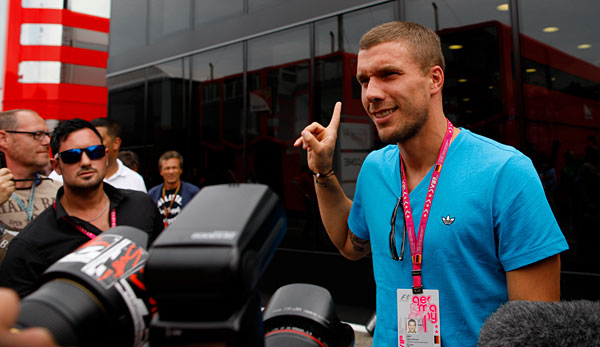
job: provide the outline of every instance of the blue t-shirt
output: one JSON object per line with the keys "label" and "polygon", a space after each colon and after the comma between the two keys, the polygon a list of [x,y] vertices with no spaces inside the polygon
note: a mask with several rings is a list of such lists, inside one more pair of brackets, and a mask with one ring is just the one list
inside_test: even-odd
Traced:
{"label": "blue t-shirt", "polygon": [[[462,129],[449,148],[434,197],[425,233],[422,270],[422,281],[425,289],[438,289],[440,297],[441,339],[443,347],[460,346],[476,346],[480,329],[487,317],[508,300],[506,272],[528,265],[566,250],[568,246],[548,204],[539,178],[530,159],[515,149]],[[403,262],[391,259],[389,245],[390,219],[397,200],[401,195],[401,185],[398,146],[391,145],[369,154],[361,169],[348,222],[350,230],[360,238],[370,240],[377,291],[377,322],[374,340],[374,346],[397,346],[397,312],[396,289],[412,287],[410,248],[407,237]],[[432,174],[432,169],[409,195],[415,226],[418,231],[425,198]],[[400,253],[404,220],[400,207],[396,219],[396,247]]]}

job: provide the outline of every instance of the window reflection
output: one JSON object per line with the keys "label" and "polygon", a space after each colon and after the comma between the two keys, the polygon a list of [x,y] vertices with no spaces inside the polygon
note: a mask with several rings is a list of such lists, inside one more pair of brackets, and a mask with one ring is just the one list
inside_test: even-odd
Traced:
{"label": "window reflection", "polygon": [[[189,118],[187,108],[189,81],[189,58],[182,58],[155,65],[146,69],[147,89],[147,123],[150,127],[147,137],[151,152],[148,159],[153,163],[157,162],[159,155],[168,150],[176,150],[187,158],[189,145],[186,138],[189,134],[187,124]],[[161,181],[155,168],[150,167],[150,172],[146,178],[148,187],[154,185]]]}
{"label": "window reflection", "polygon": [[123,134],[128,134],[122,138],[125,146],[134,144],[139,145],[146,143],[143,135],[146,133],[144,125],[145,79],[145,69],[141,69],[136,71],[112,77],[107,80],[109,91],[109,104],[108,113],[109,117],[118,121],[122,129]]}
{"label": "window reflection", "polygon": [[232,120],[227,118],[233,114],[237,115],[235,121],[240,124],[243,107],[241,77],[234,78],[237,83],[227,82],[223,77],[236,75],[241,76],[243,69],[243,49],[242,44],[228,46],[192,56],[192,78],[194,82],[194,89],[192,102],[193,128],[199,135],[200,143],[215,149],[223,147],[222,124],[225,129],[226,137],[230,138],[235,137],[235,141],[230,141],[231,144],[241,145],[239,128],[235,135],[231,133]]}
{"label": "window reflection", "polygon": [[[257,39],[249,41],[249,73],[255,82],[255,88],[249,88],[250,98],[250,108],[252,112],[258,115],[263,129],[262,135],[282,144],[291,143],[298,136],[294,132],[299,120],[307,122],[309,108],[298,108],[298,100],[308,93],[309,77],[309,33],[307,25]],[[295,114],[301,109],[302,114]]]}
{"label": "window reflection", "polygon": [[249,100],[251,115],[256,117],[258,136],[248,143],[249,163],[249,176],[258,182],[269,185],[281,198],[290,213],[304,210],[302,195],[293,179],[300,174],[302,156],[299,151],[289,149],[298,135],[296,129],[307,125],[310,118],[310,109],[308,99],[310,77],[309,64],[310,51],[309,44],[309,26],[302,26],[248,41],[249,89]]}
{"label": "window reflection", "polygon": [[236,44],[205,52],[192,56],[192,79],[195,81],[207,81],[224,77],[243,72],[243,49],[242,44]]}
{"label": "window reflection", "polygon": [[199,130],[201,140],[206,143],[215,145],[219,147],[221,118],[220,109],[221,87],[221,82],[210,82],[201,85],[201,104],[200,106],[201,110]]}
{"label": "window reflection", "polygon": [[340,39],[338,30],[339,24],[338,17],[334,17],[332,18],[320,21],[315,24],[315,52],[316,56],[319,56],[333,53],[339,50],[339,43]]}
{"label": "window reflection", "polygon": [[225,142],[236,148],[241,149],[244,144],[243,142],[244,132],[245,132],[243,118],[244,114],[243,105],[244,100],[243,89],[243,79],[241,76],[227,79],[223,82],[223,142]]}
{"label": "window reflection", "polygon": [[[407,0],[405,3],[406,15],[406,20],[424,25],[434,30],[439,30],[449,28],[462,27],[471,24],[484,22],[493,20],[510,26],[510,20],[508,6],[504,7],[499,7],[499,5],[508,4],[508,0],[504,1],[488,0],[478,1],[475,9],[473,3],[466,1],[439,1],[429,2],[414,0]],[[436,28],[436,15],[437,17],[438,26]]]}
{"label": "window reflection", "polygon": [[244,144],[244,126],[243,63],[243,44],[237,44],[197,54],[192,57],[192,67],[191,74],[193,82],[192,91],[191,127],[193,136],[190,142],[196,156],[191,159],[195,169],[195,179],[199,185],[243,182],[245,173],[244,165],[241,159],[242,148]]}
{"label": "window reflection", "polygon": [[[309,78],[308,67],[308,62],[303,62],[291,66],[272,69],[267,71],[266,78],[267,84],[270,88],[272,96],[272,106],[271,115],[267,116],[267,131],[265,135],[283,143],[292,143],[297,137],[295,130],[298,124],[297,118],[303,121],[306,127],[308,118],[308,109],[304,108],[298,107],[297,102],[299,98],[303,99],[308,92],[308,82]],[[296,111],[301,111],[302,113],[296,115]]]}
{"label": "window reflection", "polygon": [[[596,1],[581,1],[575,6],[565,7],[561,1],[542,1],[535,0],[520,3],[520,11],[522,15],[521,30],[522,75],[525,100],[526,125],[529,156],[533,159],[543,184],[548,199],[571,249],[563,255],[563,270],[598,273],[596,246],[600,240],[597,231],[600,220],[600,120],[600,43],[597,33],[600,25],[590,14],[600,12],[600,4]],[[551,26],[556,27],[555,31],[543,30]],[[577,293],[578,298],[585,294]]]}
{"label": "window reflection", "polygon": [[[567,54],[596,66],[600,66],[600,40],[598,36],[600,25],[593,14],[597,15],[600,11],[600,2],[593,0],[582,0],[571,6],[565,6],[564,2],[555,0],[550,1],[538,0],[529,0],[521,3],[519,9],[521,17],[520,26],[521,32],[529,37],[561,51]],[[542,30],[550,26],[558,28],[558,31],[549,33]],[[590,48],[577,48],[583,44],[589,44]]]}
{"label": "window reflection", "polygon": [[508,112],[502,105],[511,102],[508,98],[510,92],[505,88],[512,88],[512,86],[501,85],[501,79],[506,80],[511,72],[509,66],[501,66],[501,58],[511,51],[510,42],[510,28],[496,21],[492,21],[464,27],[443,30],[438,33],[442,42],[442,47],[446,62],[445,80],[443,94],[445,114],[450,120],[479,134],[517,146],[516,139],[510,139],[507,135],[509,123]]}
{"label": "window reflection", "polygon": [[318,57],[315,62],[315,97],[317,106],[319,111],[314,120],[325,124],[329,122],[334,103],[343,99],[343,59],[344,55],[340,54],[335,55],[329,55],[322,57]]}
{"label": "window reflection", "polygon": [[[178,127],[182,125],[183,121],[183,115],[182,102],[186,86],[184,78],[185,74],[185,67],[183,59],[179,59],[165,63],[156,65],[148,69],[147,73],[150,93],[149,102],[149,111],[154,125],[163,129],[171,127]],[[157,97],[153,98],[154,94]]]}
{"label": "window reflection", "polygon": [[145,116],[145,82],[146,68],[109,78],[108,77],[107,82],[109,90],[108,117],[119,122],[122,132],[122,137],[121,150],[129,149],[134,150],[140,159],[139,173],[146,178],[152,177],[156,166],[147,164],[152,160],[152,152],[148,143],[147,135],[150,131],[150,127],[146,121]]}
{"label": "window reflection", "polygon": [[310,57],[309,40],[309,31],[308,26],[302,26],[255,39],[249,41],[249,47],[248,68],[250,71],[266,67],[274,66],[295,61],[302,59],[307,59]]}
{"label": "window reflection", "polygon": [[343,45],[342,49],[347,52],[358,53],[358,43],[363,34],[375,26],[379,24],[385,23],[396,19],[396,3],[394,2],[382,5],[373,7],[343,15]]}

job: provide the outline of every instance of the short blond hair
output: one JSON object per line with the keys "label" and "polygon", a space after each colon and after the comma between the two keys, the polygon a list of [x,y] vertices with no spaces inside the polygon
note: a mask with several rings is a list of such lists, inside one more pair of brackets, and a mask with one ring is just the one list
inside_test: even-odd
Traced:
{"label": "short blond hair", "polygon": [[366,50],[382,43],[397,41],[403,42],[408,46],[413,58],[421,67],[424,73],[434,66],[439,66],[445,71],[445,62],[441,47],[441,42],[439,36],[430,29],[419,24],[408,22],[395,21],[379,25],[373,28],[363,35],[359,43],[359,50]]}
{"label": "short blond hair", "polygon": [[37,112],[29,109],[14,109],[0,112],[0,129],[5,130],[14,130],[18,127],[18,122],[17,113],[22,112],[28,112],[33,114],[39,116]]}

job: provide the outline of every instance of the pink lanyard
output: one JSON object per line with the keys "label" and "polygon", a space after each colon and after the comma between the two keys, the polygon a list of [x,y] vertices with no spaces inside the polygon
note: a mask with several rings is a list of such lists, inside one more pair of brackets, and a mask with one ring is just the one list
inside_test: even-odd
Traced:
{"label": "pink lanyard", "polygon": [[431,208],[433,197],[435,192],[442,167],[452,138],[453,130],[453,125],[447,118],[447,130],[433,171],[423,210],[418,233],[418,240],[416,240],[414,229],[414,224],[409,197],[405,171],[403,161],[400,154],[400,161],[402,178],[402,197],[404,214],[406,227],[406,231],[408,235],[412,259],[413,269],[412,273],[413,279],[413,293],[418,294],[422,293],[423,289],[421,277],[423,246],[424,235],[427,222]]}
{"label": "pink lanyard", "polygon": [[[87,230],[83,227],[75,223],[65,216],[61,218],[66,221],[66,222],[70,224],[85,235],[91,239],[93,239],[98,236]],[[111,228],[117,226],[116,219],[116,211],[117,210],[113,209],[110,214],[111,222]],[[54,202],[54,208],[56,211],[56,202]]]}

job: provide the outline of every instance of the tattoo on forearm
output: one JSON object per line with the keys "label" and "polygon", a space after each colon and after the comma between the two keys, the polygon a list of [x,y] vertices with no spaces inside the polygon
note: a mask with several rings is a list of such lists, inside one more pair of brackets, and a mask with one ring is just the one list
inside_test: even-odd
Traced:
{"label": "tattoo on forearm", "polygon": [[361,253],[365,251],[365,245],[370,241],[362,239],[356,236],[355,234],[351,233],[350,238],[353,248],[357,253]]}
{"label": "tattoo on forearm", "polygon": [[327,183],[322,181],[323,180],[319,181],[317,178],[316,183],[319,187],[326,188],[327,188]]}

